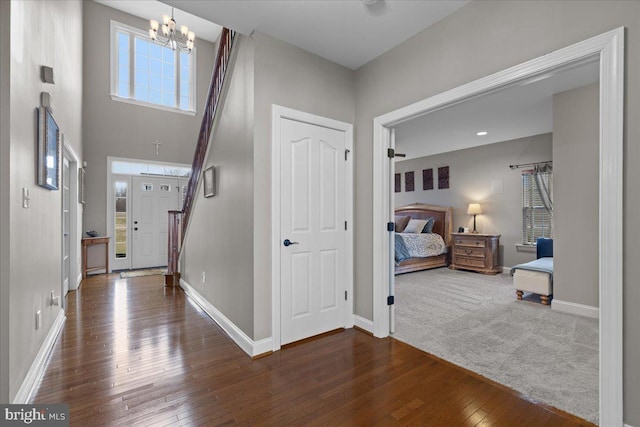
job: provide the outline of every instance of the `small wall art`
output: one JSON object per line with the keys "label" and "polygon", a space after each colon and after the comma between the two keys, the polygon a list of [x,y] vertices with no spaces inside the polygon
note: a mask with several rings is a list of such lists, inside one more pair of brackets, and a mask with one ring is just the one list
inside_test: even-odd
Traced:
{"label": "small wall art", "polygon": [[433,170],[434,169],[430,168],[429,169],[425,169],[422,171],[423,177],[423,190],[431,190],[434,188],[433,177]]}
{"label": "small wall art", "polygon": [[394,183],[395,193],[397,193],[401,192],[401,174],[399,173],[395,173],[394,178]]}
{"label": "small wall art", "polygon": [[211,166],[204,170],[203,177],[204,183],[203,181],[204,197],[208,198],[215,196],[215,189],[216,185],[215,180],[215,166]]}
{"label": "small wall art", "polygon": [[411,192],[415,190],[415,180],[414,173],[415,172],[411,171],[405,173],[405,191],[407,192]]}
{"label": "small wall art", "polygon": [[448,189],[449,187],[449,168],[450,167],[447,166],[443,167],[439,167],[438,170],[438,188],[441,189]]}

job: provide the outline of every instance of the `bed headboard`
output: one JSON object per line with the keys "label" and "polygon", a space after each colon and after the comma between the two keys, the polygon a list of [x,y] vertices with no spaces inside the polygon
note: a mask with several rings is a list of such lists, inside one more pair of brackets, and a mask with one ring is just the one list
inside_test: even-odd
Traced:
{"label": "bed headboard", "polygon": [[452,227],[452,207],[445,207],[420,203],[414,203],[414,204],[401,207],[395,209],[395,215],[409,216],[414,219],[426,219],[431,217],[435,218],[433,232],[442,235],[446,245],[450,246]]}

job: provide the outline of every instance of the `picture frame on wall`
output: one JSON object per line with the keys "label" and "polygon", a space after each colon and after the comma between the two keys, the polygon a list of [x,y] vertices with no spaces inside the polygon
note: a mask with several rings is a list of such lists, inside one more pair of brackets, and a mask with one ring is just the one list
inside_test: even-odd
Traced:
{"label": "picture frame on wall", "polygon": [[207,198],[215,196],[215,166],[211,166],[204,170],[203,179],[204,198]]}
{"label": "picture frame on wall", "polygon": [[78,203],[83,204],[85,204],[85,175],[86,173],[84,168],[78,168]]}
{"label": "picture frame on wall", "polygon": [[60,170],[60,130],[52,115],[51,111],[45,107],[39,107],[37,110],[38,136],[37,159],[37,183],[38,185],[51,190],[59,190]]}

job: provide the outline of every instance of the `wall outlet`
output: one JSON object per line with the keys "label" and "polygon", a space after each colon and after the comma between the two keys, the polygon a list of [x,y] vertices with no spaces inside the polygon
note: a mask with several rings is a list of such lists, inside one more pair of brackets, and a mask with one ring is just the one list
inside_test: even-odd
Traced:
{"label": "wall outlet", "polygon": [[38,310],[36,313],[36,320],[35,324],[36,330],[39,330],[41,326],[41,310]]}
{"label": "wall outlet", "polygon": [[202,283],[206,283],[206,274],[204,270],[202,273]]}

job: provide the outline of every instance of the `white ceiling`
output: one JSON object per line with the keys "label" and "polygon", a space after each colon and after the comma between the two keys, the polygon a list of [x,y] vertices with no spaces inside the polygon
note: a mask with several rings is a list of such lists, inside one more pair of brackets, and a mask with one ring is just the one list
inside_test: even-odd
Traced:
{"label": "white ceiling", "polygon": [[[467,4],[469,0],[436,0],[379,0],[371,6],[359,0],[316,0],[310,1],[274,0],[222,0],[212,1],[190,0],[162,0],[166,3],[244,34],[257,31],[279,39],[349,68],[356,69]],[[138,3],[130,2],[112,1],[111,3]]]}
{"label": "white ceiling", "polygon": [[[488,95],[484,96],[428,114],[396,126],[396,151],[407,155],[406,159],[421,157],[551,132],[552,128],[552,95],[557,93],[594,83],[599,80],[599,61],[540,78]],[[486,136],[476,136],[479,131],[489,132]]]}

